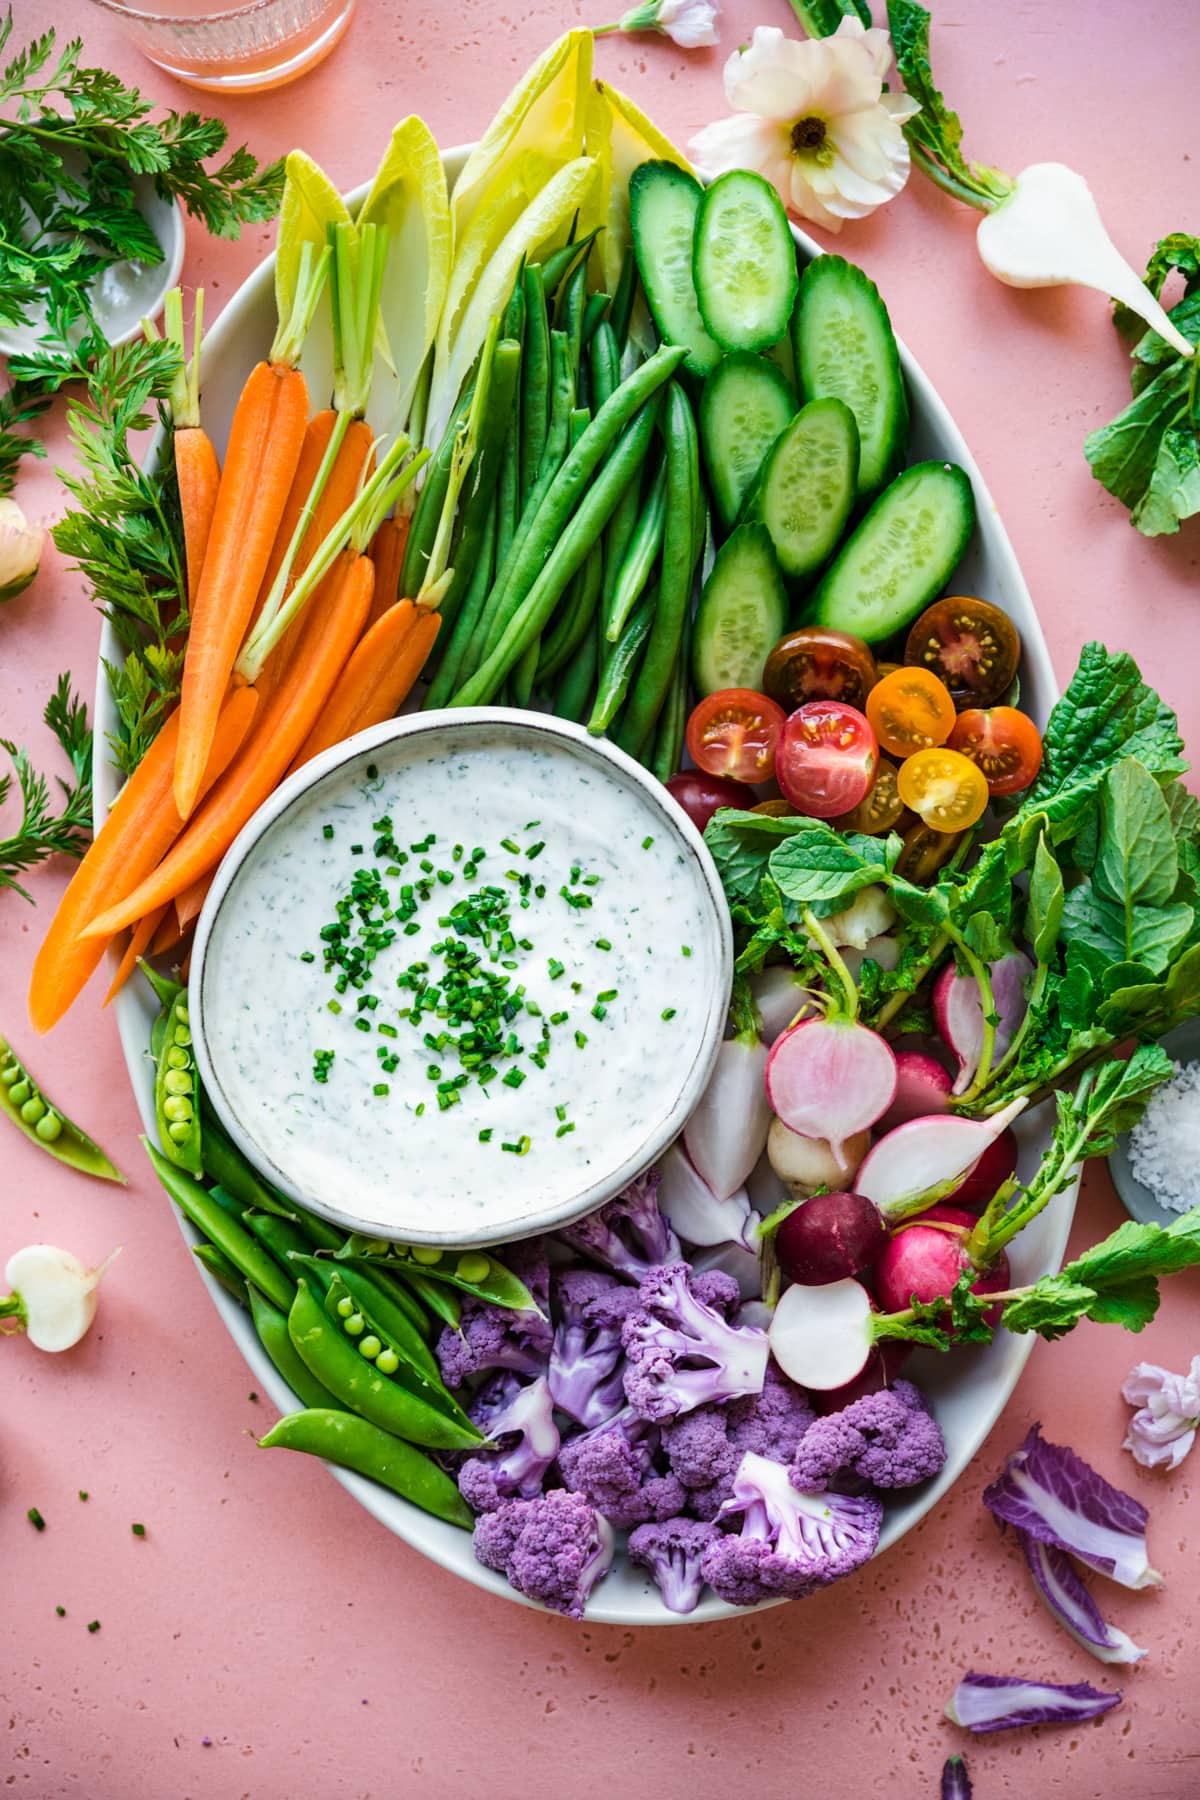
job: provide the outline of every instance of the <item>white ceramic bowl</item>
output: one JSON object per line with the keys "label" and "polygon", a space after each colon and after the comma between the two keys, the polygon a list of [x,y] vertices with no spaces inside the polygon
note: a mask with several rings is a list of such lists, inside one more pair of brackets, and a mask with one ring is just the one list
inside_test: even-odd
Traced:
{"label": "white ceramic bowl", "polygon": [[[1042,633],[1029,593],[996,509],[963,437],[927,377],[901,343],[900,354],[910,393],[912,421],[910,459],[945,458],[962,466],[973,482],[979,523],[955,585],[991,599],[1008,613],[1023,637],[1022,704],[1041,725],[1058,693]],[[994,1344],[941,1357],[924,1351],[914,1357],[910,1370],[930,1398],[949,1447],[946,1464],[936,1480],[887,1504],[878,1554],[900,1540],[952,1486],[987,1436],[1011,1394],[1032,1348],[1033,1338],[999,1333]],[[246,369],[268,345],[274,330],[273,259],[268,259],[230,300],[208,338],[204,369],[205,418],[219,445],[223,439]],[[334,1475],[372,1515],[415,1548],[464,1579],[522,1604],[530,1604],[474,1559],[469,1535],[431,1517],[358,1475],[334,1469]],[[682,1618],[666,1610],[654,1586],[631,1566],[620,1561],[588,1602],[588,1620],[630,1626],[692,1623],[731,1616],[734,1610],[708,1592],[694,1612]],[[1057,1197],[1011,1247],[1013,1277],[1023,1283],[1061,1265],[1078,1189],[1077,1182]],[[143,983],[128,983],[115,1003],[129,1073],[148,1132],[154,1129],[152,1070],[144,1051],[154,1010]],[[206,1272],[198,1268],[219,1312],[253,1372],[256,1383],[281,1410],[292,1410],[295,1400],[262,1351],[247,1315]],[[103,670],[98,673],[95,787],[99,814],[112,802],[117,777],[102,756],[105,733],[116,727]],[[1028,1177],[1050,1136],[1046,1112],[1018,1122],[1022,1173]],[[448,150],[443,159],[451,182],[459,175],[469,149]],[[797,230],[796,243],[807,258],[820,253],[820,246]],[[106,626],[100,645],[103,658],[118,654]],[[189,1245],[198,1240],[183,1219],[180,1226]],[[365,185],[349,197],[352,204],[365,196]],[[848,1579],[870,1580],[869,1570]]]}

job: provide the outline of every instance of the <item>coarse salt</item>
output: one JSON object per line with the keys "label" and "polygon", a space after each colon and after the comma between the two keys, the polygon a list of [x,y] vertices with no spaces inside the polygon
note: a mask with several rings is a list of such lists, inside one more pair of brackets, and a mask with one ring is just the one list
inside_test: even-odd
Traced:
{"label": "coarse salt", "polygon": [[1128,1138],[1130,1170],[1164,1208],[1184,1213],[1200,1202],[1200,1061],[1176,1065],[1173,1077],[1151,1096],[1141,1119]]}

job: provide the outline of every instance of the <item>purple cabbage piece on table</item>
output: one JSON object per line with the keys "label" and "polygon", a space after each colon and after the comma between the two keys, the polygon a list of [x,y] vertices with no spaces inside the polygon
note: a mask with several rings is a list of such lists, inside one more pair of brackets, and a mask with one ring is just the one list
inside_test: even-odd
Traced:
{"label": "purple cabbage piece on table", "polygon": [[1106,1622],[1068,1556],[1058,1547],[1033,1538],[1028,1532],[1018,1529],[1017,1537],[1029,1565],[1039,1596],[1056,1619],[1081,1646],[1103,1663],[1132,1665],[1146,1655],[1124,1632]]}
{"label": "purple cabbage piece on table", "polygon": [[984,1503],[1002,1524],[1012,1525],[1042,1543],[1055,1545],[1086,1565],[1133,1590],[1158,1583],[1163,1579],[1149,1564],[1146,1537],[1148,1513],[1136,1499],[1114,1487],[1068,1448],[1043,1440],[1038,1423],[1033,1424],[1022,1447],[1010,1456],[1002,1475],[983,1491]]}
{"label": "purple cabbage piece on table", "polygon": [[1122,1694],[1102,1692],[1085,1683],[1062,1685],[1032,1681],[1019,1677],[995,1676],[969,1671],[961,1680],[946,1709],[946,1716],[954,1723],[979,1735],[1014,1727],[1050,1723],[1074,1723],[1102,1715],[1120,1703]]}
{"label": "purple cabbage piece on table", "polygon": [[947,1759],[942,1772],[940,1794],[940,1800],[972,1800],[973,1789],[965,1763],[959,1755],[953,1755]]}

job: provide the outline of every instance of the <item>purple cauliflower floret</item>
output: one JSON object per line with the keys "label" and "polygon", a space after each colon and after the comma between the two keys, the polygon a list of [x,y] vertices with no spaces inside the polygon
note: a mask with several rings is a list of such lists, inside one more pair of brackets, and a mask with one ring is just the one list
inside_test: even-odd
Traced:
{"label": "purple cauliflower floret", "polygon": [[556,1406],[588,1429],[604,1423],[624,1407],[622,1330],[625,1317],[638,1305],[637,1291],[613,1275],[583,1268],[572,1268],[556,1276],[553,1289],[557,1319],[547,1375]]}
{"label": "purple cauliflower floret", "polygon": [[673,1472],[661,1473],[655,1462],[659,1439],[659,1431],[628,1407],[604,1425],[566,1440],[559,1453],[559,1472],[567,1488],[584,1496],[618,1529],[625,1529],[645,1522],[663,1520],[683,1511],[688,1497],[682,1483]]}
{"label": "purple cauliflower floret", "polygon": [[731,1496],[721,1509],[721,1518],[742,1514],[741,1533],[722,1536],[702,1554],[701,1573],[722,1599],[733,1605],[749,1605],[771,1597],[797,1598],[856,1569],[870,1558],[878,1542],[883,1506],[874,1496],[850,1496],[828,1493],[817,1496],[800,1493],[790,1484],[787,1467],[748,1451],[735,1474]]}
{"label": "purple cauliflower floret", "polygon": [[815,1416],[806,1394],[773,1364],[769,1362],[761,1394],[748,1396],[726,1404],[703,1406],[663,1426],[662,1446],[670,1465],[689,1490],[689,1509],[705,1519],[713,1519],[731,1494],[734,1475],[744,1453],[749,1450],[783,1464],[790,1463]]}
{"label": "purple cauliflower floret", "polygon": [[716,1268],[701,1272],[693,1271],[690,1278],[690,1287],[694,1296],[729,1321],[741,1306],[742,1295],[736,1279]]}
{"label": "purple cauliflower floret", "polygon": [[613,1272],[636,1282],[651,1270],[680,1257],[679,1239],[659,1210],[657,1200],[659,1177],[654,1169],[637,1178],[625,1191],[594,1213],[560,1232],[560,1238],[579,1252]]}
{"label": "purple cauliflower floret", "polygon": [[558,1488],[533,1500],[508,1500],[495,1511],[481,1515],[476,1523],[473,1540],[476,1557],[484,1566],[504,1574],[516,1591],[570,1617],[581,1618],[591,1590],[612,1564],[615,1542],[612,1526],[581,1496]]}
{"label": "purple cauliflower floret", "polygon": [[660,1423],[707,1403],[733,1399],[763,1390],[769,1342],[765,1330],[732,1326],[691,1291],[687,1264],[676,1262],[647,1274],[639,1285],[639,1306],[624,1323],[623,1338],[627,1361],[623,1383],[630,1405],[644,1418]]}
{"label": "purple cauliflower floret", "polygon": [[703,1584],[701,1564],[704,1553],[721,1535],[714,1524],[683,1517],[673,1517],[662,1521],[641,1525],[630,1534],[627,1546],[629,1561],[648,1570],[656,1583],[669,1610],[681,1614],[692,1612],[697,1605]]}
{"label": "purple cauliflower floret", "polygon": [[523,1281],[539,1310],[512,1311],[468,1296],[464,1301],[459,1327],[445,1326],[436,1344],[436,1355],[446,1384],[458,1388],[472,1375],[496,1369],[532,1376],[545,1374],[554,1335],[549,1315],[549,1271],[544,1240],[538,1238],[506,1246],[504,1253],[505,1266]]}
{"label": "purple cauliflower floret", "polygon": [[492,1377],[480,1390],[469,1412],[473,1420],[498,1447],[477,1452],[462,1462],[457,1478],[461,1494],[476,1513],[490,1512],[511,1498],[532,1498],[542,1491],[545,1475],[559,1453],[560,1435],[554,1420],[554,1403],[546,1377],[539,1377],[525,1386],[512,1372],[503,1371]]}
{"label": "purple cauliflower floret", "polygon": [[856,1477],[880,1489],[896,1489],[912,1486],[938,1473],[946,1459],[946,1447],[940,1428],[929,1413],[923,1396],[911,1382],[900,1378],[890,1387],[859,1398],[842,1410],[815,1420],[798,1445],[790,1473],[791,1482],[799,1491],[819,1493],[847,1476]]}

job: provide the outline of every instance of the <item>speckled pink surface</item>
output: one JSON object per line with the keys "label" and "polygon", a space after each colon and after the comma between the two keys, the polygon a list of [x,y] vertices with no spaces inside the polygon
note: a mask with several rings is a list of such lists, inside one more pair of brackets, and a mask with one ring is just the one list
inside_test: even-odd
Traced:
{"label": "speckled pink surface", "polygon": [[[343,1800],[522,1800],[816,1795],[917,1800],[935,1793],[944,1756],[965,1749],[979,1800],[1185,1800],[1199,1791],[1197,1458],[1171,1478],[1137,1471],[1120,1446],[1127,1415],[1118,1384],[1139,1356],[1179,1367],[1200,1347],[1200,1280],[1179,1278],[1142,1339],[1085,1325],[1059,1346],[1039,1345],[1000,1424],[955,1493],[894,1551],[834,1590],[758,1617],[641,1635],[538,1616],[469,1589],[385,1533],[316,1465],[254,1449],[269,1416],[199,1283],[170,1210],[146,1174],[116,1031],[93,990],[30,1062],[133,1177],[127,1191],[71,1177],[6,1129],[0,1149],[0,1252],[44,1238],[95,1258],[122,1242],[92,1337],[60,1360],[15,1341],[0,1345],[0,1784],[32,1800]],[[838,244],[879,279],[899,329],[933,378],[975,450],[1023,563],[1062,680],[1086,635],[1132,649],[1200,743],[1198,531],[1149,544],[1090,479],[1079,445],[1126,398],[1126,360],[1099,297],[1078,291],[1017,295],[992,282],[975,258],[972,218],[916,179],[902,198]],[[1006,168],[1059,157],[1087,172],[1115,237],[1136,264],[1165,231],[1200,226],[1194,162],[1197,17],[1188,0],[1013,3],[945,0],[936,8],[938,76],[966,118],[973,153]],[[470,139],[534,54],[564,26],[607,9],[553,0],[518,6],[361,0],[357,22],[327,66],[295,88],[225,106],[233,131],[270,155],[302,142],[344,186],[370,173],[396,117],[420,110],[445,144]],[[1116,1681],[1053,1625],[978,1500],[983,1484],[1034,1418],[1145,1500],[1163,1590],[1134,1596],[1100,1583],[1105,1607],[1151,1654]],[[90,689],[99,626],[53,553],[35,587],[0,617],[0,731],[46,751],[38,714],[56,670],[70,666]],[[1124,1687],[1125,1706],[1094,1725],[970,1741],[941,1717],[948,1694],[966,1668]],[[686,57],[664,44],[603,41],[598,65],[680,140],[722,109],[719,51]],[[111,21],[79,0],[15,0],[17,39],[48,22],[86,33],[88,55],[177,106],[195,102],[128,51]],[[30,1047],[22,1000],[34,946],[65,876],[61,867],[34,879],[39,911],[0,897],[0,1026]],[[191,229],[186,277],[221,305],[267,245],[266,231],[225,246]],[[1103,1171],[1085,1181],[1077,1243],[1113,1227],[1120,1215]],[[789,25],[785,0],[726,7],[727,50],[762,22]],[[47,523],[61,506],[53,480],[37,473],[21,497]]]}

